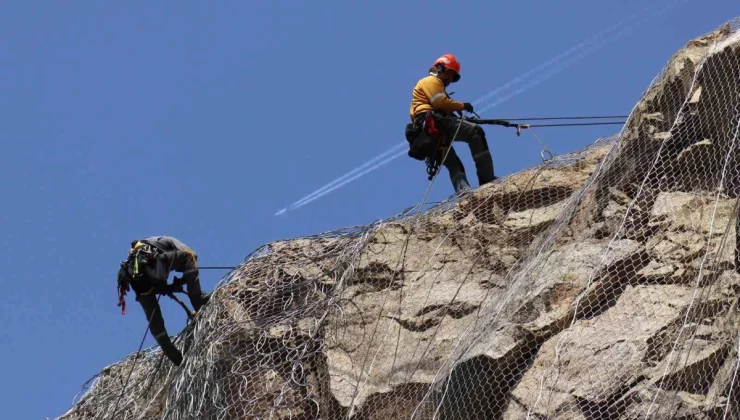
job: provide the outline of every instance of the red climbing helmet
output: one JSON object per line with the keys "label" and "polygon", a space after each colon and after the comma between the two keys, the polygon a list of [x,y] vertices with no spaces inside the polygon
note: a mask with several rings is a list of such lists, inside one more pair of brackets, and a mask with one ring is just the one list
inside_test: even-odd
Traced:
{"label": "red climbing helmet", "polygon": [[455,75],[452,82],[456,82],[460,80],[460,71],[461,67],[459,62],[456,57],[452,54],[444,54],[437,59],[434,63],[434,67],[435,67],[441,70],[449,70],[454,71]]}

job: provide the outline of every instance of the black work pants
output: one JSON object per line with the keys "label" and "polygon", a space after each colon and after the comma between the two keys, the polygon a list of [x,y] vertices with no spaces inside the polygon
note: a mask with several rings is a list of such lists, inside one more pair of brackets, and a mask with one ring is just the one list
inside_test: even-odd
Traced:
{"label": "black work pants", "polygon": [[[153,284],[147,279],[139,283],[131,283],[132,288],[136,294],[136,299],[142,307],[149,324],[149,329],[151,334],[160,346],[164,354],[174,363],[179,366],[182,361],[182,354],[171,341],[167,332],[159,303],[157,299],[157,295],[165,292],[166,284]],[[193,309],[197,311],[209,298],[202,292],[199,281],[199,277],[195,277],[186,284],[188,296]]]}
{"label": "black work pants", "polygon": [[204,294],[201,288],[198,275],[194,279],[186,283],[187,290],[187,294],[194,311],[198,311],[208,300],[208,296]]}
{"label": "black work pants", "polygon": [[[442,132],[446,142],[460,141],[468,143],[476,168],[479,185],[483,185],[496,179],[494,172],[493,161],[488,146],[484,130],[479,125],[457,118],[453,115],[433,112],[436,128]],[[451,143],[446,157],[442,164],[447,168],[451,181],[456,192],[466,189],[469,185],[463,164]],[[414,139],[418,136],[426,136],[420,132],[426,113],[416,115],[412,124],[407,125],[406,132],[406,137],[413,148],[419,139]]]}
{"label": "black work pants", "polygon": [[[457,118],[454,115],[434,113],[435,122],[438,129],[442,131],[447,142],[456,141],[464,142],[468,144],[476,169],[479,185],[487,184],[495,179],[493,162],[486,138],[485,132],[479,125]],[[456,153],[451,143],[450,149],[443,164],[448,170],[451,179],[454,186],[456,177],[465,177],[465,171],[462,162]]]}
{"label": "black work pants", "polygon": [[174,345],[170,339],[166,329],[160,306],[155,293],[151,293],[147,295],[137,295],[136,299],[142,307],[149,323],[149,328],[150,332],[161,348],[164,354],[176,365],[180,365],[182,361],[182,354]]}

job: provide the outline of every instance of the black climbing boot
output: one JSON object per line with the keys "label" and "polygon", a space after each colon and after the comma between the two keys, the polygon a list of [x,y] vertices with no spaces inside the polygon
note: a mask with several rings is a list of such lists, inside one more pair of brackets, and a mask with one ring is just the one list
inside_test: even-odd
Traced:
{"label": "black climbing boot", "polygon": [[202,293],[202,291],[199,295],[189,296],[193,307],[193,309],[196,313],[202,307],[210,300],[211,294],[209,293]]}
{"label": "black climbing boot", "polygon": [[498,178],[494,175],[494,168],[492,158],[489,152],[486,151],[474,157],[474,161],[476,168],[477,175],[479,183],[479,186],[481,186],[491,182]]}

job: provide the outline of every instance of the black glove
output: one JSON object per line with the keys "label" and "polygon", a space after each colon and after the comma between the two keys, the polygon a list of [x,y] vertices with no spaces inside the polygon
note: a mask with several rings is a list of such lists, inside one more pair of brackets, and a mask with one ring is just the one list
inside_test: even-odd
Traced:
{"label": "black glove", "polygon": [[465,102],[464,105],[464,111],[468,112],[473,113],[474,111],[473,105],[471,103]]}

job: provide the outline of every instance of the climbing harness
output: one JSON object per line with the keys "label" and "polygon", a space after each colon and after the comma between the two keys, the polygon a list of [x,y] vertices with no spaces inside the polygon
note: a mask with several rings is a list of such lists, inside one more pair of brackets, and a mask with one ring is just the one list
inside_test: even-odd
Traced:
{"label": "climbing harness", "polygon": [[[145,267],[151,265],[160,252],[158,248],[146,243],[136,240],[131,242],[131,247],[127,259],[120,263],[118,275],[118,306],[122,308],[122,315],[126,315],[126,306],[125,297],[130,288],[130,282],[139,280],[143,274],[141,270]],[[151,290],[145,293],[151,293]]]}
{"label": "climbing harness", "polygon": [[[436,128],[433,112],[427,112],[422,126],[422,130],[426,130],[427,134],[435,141],[436,146],[435,151],[425,158],[426,168],[429,182],[435,177],[447,156],[452,141],[447,141],[446,137],[443,132]],[[452,99],[451,96],[456,92],[444,92],[448,99]],[[458,113],[459,119],[463,119],[463,113]]]}
{"label": "climbing harness", "polygon": [[427,113],[422,128],[436,143],[435,151],[432,155],[425,158],[426,170],[428,176],[428,180],[432,180],[438,171],[442,164],[442,157],[446,155],[446,151],[449,145],[445,143],[445,137],[443,132],[436,128],[435,121],[432,113]]}
{"label": "climbing harness", "polygon": [[142,275],[141,271],[142,266],[149,266],[153,263],[160,252],[158,248],[146,243],[138,241],[133,241],[132,243],[127,262],[133,263],[133,279],[138,280]]}

